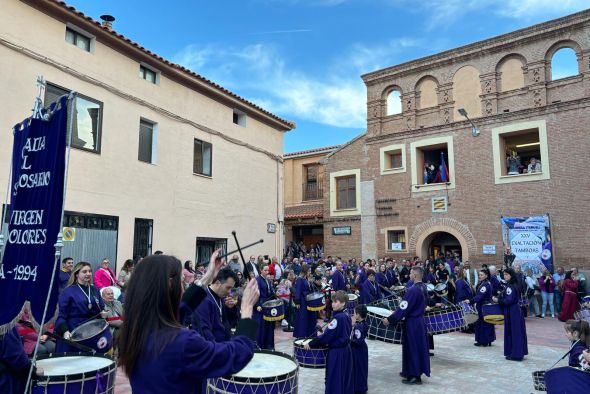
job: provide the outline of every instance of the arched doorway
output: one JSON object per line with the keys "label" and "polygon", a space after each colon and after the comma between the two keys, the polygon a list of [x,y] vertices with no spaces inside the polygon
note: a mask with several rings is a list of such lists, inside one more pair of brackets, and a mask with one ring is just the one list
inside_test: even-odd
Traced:
{"label": "arched doorway", "polygon": [[425,238],[422,244],[422,257],[430,256],[434,256],[435,259],[439,256],[446,256],[449,254],[453,256],[457,255],[461,260],[463,256],[463,253],[460,241],[451,233],[443,231],[438,231],[430,234]]}

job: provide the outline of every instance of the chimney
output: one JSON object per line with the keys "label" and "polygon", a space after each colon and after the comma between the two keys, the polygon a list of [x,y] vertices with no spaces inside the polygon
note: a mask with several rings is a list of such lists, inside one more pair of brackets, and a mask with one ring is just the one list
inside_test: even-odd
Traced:
{"label": "chimney", "polygon": [[100,18],[102,21],[102,25],[110,30],[112,30],[112,22],[116,21],[115,20],[115,18],[113,16],[109,15],[101,15]]}

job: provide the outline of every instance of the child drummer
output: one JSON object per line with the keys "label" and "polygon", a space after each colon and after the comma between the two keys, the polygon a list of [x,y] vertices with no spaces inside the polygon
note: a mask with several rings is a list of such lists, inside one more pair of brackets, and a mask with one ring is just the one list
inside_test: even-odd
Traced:
{"label": "child drummer", "polygon": [[353,319],[356,321],[352,331],[351,338],[351,347],[353,359],[354,383],[354,394],[362,394],[368,392],[368,348],[365,339],[368,333],[368,325],[365,320],[367,315],[367,307],[362,304],[355,306]]}
{"label": "child drummer", "polygon": [[349,343],[352,330],[352,323],[350,318],[345,311],[348,300],[348,296],[346,292],[342,291],[337,291],[332,296],[333,319],[328,325],[326,329],[319,337],[304,345],[305,350],[322,345],[328,346],[327,362],[325,370],[325,394],[353,394],[353,387],[352,375],[353,369],[352,352]]}

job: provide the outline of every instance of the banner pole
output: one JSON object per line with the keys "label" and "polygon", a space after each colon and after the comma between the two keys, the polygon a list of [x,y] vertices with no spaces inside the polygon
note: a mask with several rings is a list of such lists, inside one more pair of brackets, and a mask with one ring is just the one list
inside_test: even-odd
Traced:
{"label": "banner pole", "polygon": [[[68,142],[66,146],[67,152],[66,156],[64,182],[60,227],[55,245],[55,257],[52,272],[50,284],[46,300],[42,319],[39,325],[39,334],[41,333],[46,320],[46,316],[51,296],[57,268],[58,268],[58,263],[61,259],[61,251],[63,247],[63,234],[62,236],[65,205],[65,200],[67,188],[67,181],[68,177],[73,125],[75,110],[75,99],[78,93],[74,92],[70,92],[67,101],[68,119],[67,123],[68,131]],[[27,394],[32,380],[32,374],[36,359],[41,336],[38,335],[31,363],[29,370],[26,384],[24,394]]]}

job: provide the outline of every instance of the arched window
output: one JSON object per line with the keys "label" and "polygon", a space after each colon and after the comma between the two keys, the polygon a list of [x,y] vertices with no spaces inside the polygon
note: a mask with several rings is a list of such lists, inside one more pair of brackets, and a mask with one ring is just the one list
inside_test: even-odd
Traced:
{"label": "arched window", "polygon": [[560,49],[553,54],[551,61],[551,80],[556,80],[578,75],[578,64],[575,51],[572,48],[566,47]]}
{"label": "arched window", "polygon": [[427,76],[427,77],[422,78],[416,87],[416,91],[420,93],[420,102],[419,109],[434,107],[438,105],[437,89],[438,85],[436,80],[432,77]]}
{"label": "arched window", "polygon": [[393,115],[400,114],[402,113],[401,92],[397,90],[393,90],[388,94],[387,99],[387,116]]}
{"label": "arched window", "polygon": [[512,56],[505,58],[498,66],[497,70],[500,75],[500,81],[498,89],[499,92],[504,92],[517,89],[524,87],[523,61],[518,57],[512,54]]}
{"label": "arched window", "polygon": [[479,96],[481,95],[481,88],[479,72],[475,67],[469,65],[461,68],[456,72],[453,78],[453,95],[455,103],[454,119],[457,121],[465,119],[456,111],[461,108],[466,110],[470,118],[481,117],[481,101]]}

